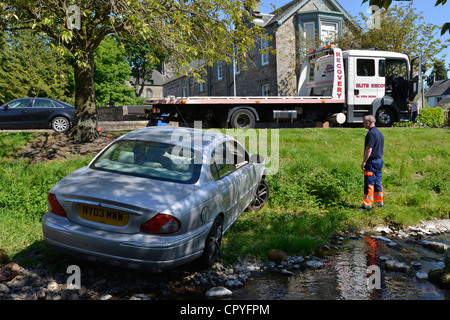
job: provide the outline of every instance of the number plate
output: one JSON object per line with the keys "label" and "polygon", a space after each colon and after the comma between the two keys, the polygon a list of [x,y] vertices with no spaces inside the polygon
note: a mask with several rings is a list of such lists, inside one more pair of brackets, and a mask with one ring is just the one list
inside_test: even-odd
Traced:
{"label": "number plate", "polygon": [[77,211],[81,218],[91,221],[117,226],[123,226],[127,224],[129,217],[128,213],[127,213],[112,209],[89,205],[79,204],[77,207]]}

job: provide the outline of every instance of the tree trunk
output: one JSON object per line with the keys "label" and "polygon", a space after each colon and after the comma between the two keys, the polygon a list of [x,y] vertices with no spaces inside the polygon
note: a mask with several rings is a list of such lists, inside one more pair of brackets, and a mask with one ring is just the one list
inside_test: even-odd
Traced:
{"label": "tree trunk", "polygon": [[93,53],[87,53],[84,55],[77,55],[74,68],[75,84],[75,106],[76,110],[72,129],[69,134],[70,138],[78,142],[91,142],[99,137],[97,118],[97,114],[95,98],[94,81],[94,60]]}

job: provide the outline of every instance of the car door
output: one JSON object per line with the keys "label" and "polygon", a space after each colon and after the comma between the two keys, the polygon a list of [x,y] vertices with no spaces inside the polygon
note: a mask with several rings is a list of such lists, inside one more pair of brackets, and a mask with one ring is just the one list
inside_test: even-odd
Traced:
{"label": "car door", "polygon": [[210,168],[220,193],[220,199],[225,216],[224,219],[224,230],[226,230],[246,207],[252,196],[252,185],[249,171],[256,177],[255,168],[248,164],[248,155],[244,153],[241,157],[236,151],[235,142],[231,140],[219,143],[212,151],[211,158]]}
{"label": "car door", "polygon": [[50,119],[55,110],[51,100],[46,99],[42,98],[35,98],[32,106],[29,111],[29,115],[30,120],[35,128],[49,128]]}
{"label": "car door", "polygon": [[4,128],[13,129],[23,129],[29,127],[29,111],[32,100],[31,98],[23,98],[14,100],[3,106],[0,110],[0,127]]}

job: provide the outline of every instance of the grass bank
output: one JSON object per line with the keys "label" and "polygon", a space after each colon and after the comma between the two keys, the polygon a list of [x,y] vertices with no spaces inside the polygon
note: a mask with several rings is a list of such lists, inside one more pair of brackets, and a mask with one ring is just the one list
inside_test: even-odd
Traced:
{"label": "grass bank", "polygon": [[[226,261],[231,261],[237,256],[249,254],[265,259],[268,251],[275,248],[283,250],[290,254],[311,252],[326,243],[331,233],[349,228],[364,228],[381,224],[404,226],[414,224],[426,219],[437,218],[449,218],[450,206],[450,131],[446,129],[416,128],[391,128],[382,130],[385,136],[385,161],[383,182],[385,193],[385,208],[363,213],[355,210],[362,202],[363,175],[359,166],[362,159],[365,129],[280,129],[278,144],[275,149],[279,156],[279,167],[276,173],[267,177],[271,190],[270,202],[259,212],[244,212],[225,235],[222,250]],[[0,133],[0,247],[13,259],[20,261],[23,252],[43,247],[40,221],[46,210],[46,195],[50,188],[64,176],[89,162],[93,157],[33,164],[26,160],[13,159],[12,155],[20,151],[20,147],[33,137],[29,134]]]}

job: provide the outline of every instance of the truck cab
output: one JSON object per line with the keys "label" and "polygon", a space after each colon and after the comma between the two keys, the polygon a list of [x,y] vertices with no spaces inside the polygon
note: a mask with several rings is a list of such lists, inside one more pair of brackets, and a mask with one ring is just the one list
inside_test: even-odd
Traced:
{"label": "truck cab", "polygon": [[343,52],[344,63],[347,83],[346,105],[347,109],[347,118],[349,123],[359,123],[363,121],[364,115],[371,114],[375,115],[378,126],[392,126],[394,121],[410,121],[410,116],[409,101],[417,94],[418,86],[417,84],[418,78],[412,79],[412,67],[408,55],[399,53],[374,50],[350,50]]}

